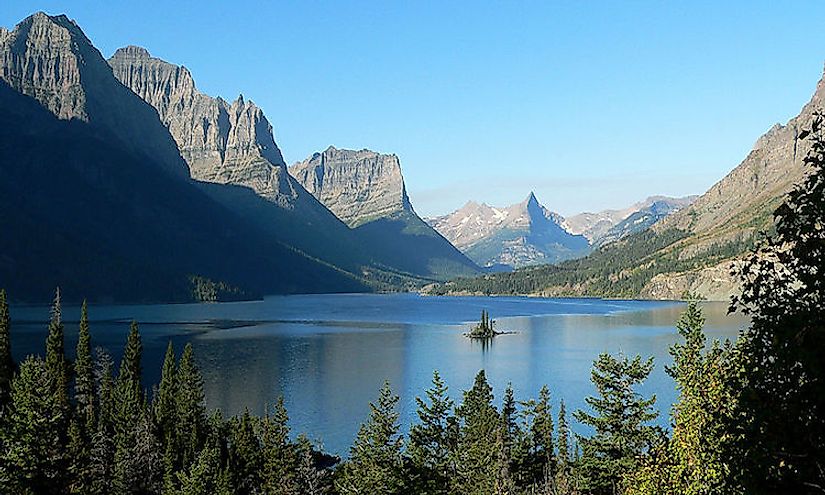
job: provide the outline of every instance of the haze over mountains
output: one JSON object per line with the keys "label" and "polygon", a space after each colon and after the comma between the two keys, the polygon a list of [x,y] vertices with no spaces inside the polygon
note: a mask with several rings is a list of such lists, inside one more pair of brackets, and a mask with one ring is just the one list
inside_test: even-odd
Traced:
{"label": "haze over mountains", "polygon": [[432,289],[434,293],[532,294],[539,295],[581,295],[662,299],[677,299],[688,293],[715,300],[726,300],[738,291],[738,285],[731,273],[732,266],[755,244],[759,231],[768,231],[773,228],[773,213],[788,193],[807,174],[803,160],[810,149],[810,143],[800,137],[803,130],[810,127],[815,112],[820,111],[825,103],[825,76],[819,80],[812,98],[785,126],[777,124],[757,140],[752,150],[738,166],[693,202],[654,224],[648,229],[607,245],[584,258],[552,266],[521,270],[513,273],[490,275],[482,278],[458,280]]}
{"label": "haze over mountains", "polygon": [[545,263],[552,263],[588,254],[590,247],[585,237],[567,232],[562,226],[562,217],[542,206],[532,192],[523,202],[503,208],[496,208],[483,203],[469,202],[453,213],[430,220],[431,225],[478,264],[488,267],[502,266],[517,267]]}
{"label": "haze over mountains", "polygon": [[478,264],[491,268],[517,268],[531,265],[555,263],[584,256],[590,252],[592,247],[599,247],[646,229],[669,214],[689,204],[696,197],[672,198],[661,196],[652,197],[621,210],[608,210],[597,213],[583,213],[566,219],[540,204],[532,191],[526,200],[520,203],[501,208],[471,201],[452,213],[428,220],[431,225]]}

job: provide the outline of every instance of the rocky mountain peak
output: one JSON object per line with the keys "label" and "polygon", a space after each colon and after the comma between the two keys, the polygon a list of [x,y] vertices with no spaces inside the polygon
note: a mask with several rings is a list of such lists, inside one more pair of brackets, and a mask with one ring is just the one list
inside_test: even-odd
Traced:
{"label": "rocky mountain peak", "polygon": [[477,263],[483,266],[506,265],[516,267],[540,263],[552,263],[565,259],[586,254],[589,248],[588,242],[584,237],[566,232],[561,225],[561,216],[545,208],[532,191],[524,201],[505,207],[495,207],[470,201],[457,211],[428,221],[434,228]]}
{"label": "rocky mountain peak", "polygon": [[290,207],[299,194],[289,177],[282,154],[274,139],[271,125],[260,108],[240,94],[231,104],[219,97],[214,98],[198,91],[190,72],[185,68],[151,56],[145,48],[128,46],[116,51],[109,61],[116,77],[156,109],[162,121],[172,135],[194,178],[202,181],[246,186],[267,199],[285,207]]}
{"label": "rocky mountain peak", "polygon": [[114,78],[110,67],[75,22],[64,15],[51,16],[39,11],[25,19],[12,30],[0,36],[0,78],[17,91],[35,99],[58,118],[66,120],[76,119],[87,123],[120,139],[126,147],[152,158],[154,162],[175,175],[187,176],[188,172],[167,130],[161,125],[154,110]]}
{"label": "rocky mountain peak", "polygon": [[329,145],[327,149],[291,166],[288,171],[312,194],[347,224],[354,227],[376,218],[387,216],[395,212],[404,211],[414,211],[407,195],[399,158],[393,154],[382,154],[367,149],[355,150],[339,149]]}

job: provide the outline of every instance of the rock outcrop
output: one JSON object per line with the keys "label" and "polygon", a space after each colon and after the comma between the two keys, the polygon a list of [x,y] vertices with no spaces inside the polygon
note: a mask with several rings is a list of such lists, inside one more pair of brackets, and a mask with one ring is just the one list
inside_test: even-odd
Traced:
{"label": "rock outcrop", "polygon": [[514,267],[557,262],[586,255],[589,251],[589,243],[585,237],[567,232],[562,226],[562,217],[541,205],[532,192],[526,200],[502,209],[471,201],[457,211],[429,220],[431,225],[478,264],[488,267],[506,266]]}
{"label": "rock outcrop", "polygon": [[200,93],[189,70],[151,56],[145,48],[129,46],[117,50],[109,61],[116,77],[144,100],[154,107],[174,138],[194,178],[200,181],[247,186],[262,196],[285,207],[290,206],[299,193],[290,179],[282,154],[274,139],[271,126],[261,110],[251,101],[245,101],[241,95],[232,103]]}
{"label": "rock outcrop", "polygon": [[369,246],[378,264],[391,267],[433,280],[442,280],[458,276],[471,275],[478,271],[478,267],[447,240],[419,217],[414,210],[406,191],[399,158],[395,155],[383,154],[364,149],[357,151],[330,147],[288,168],[301,185],[354,230],[356,235]]}
{"label": "rock outcrop", "polygon": [[353,228],[377,218],[385,217],[397,212],[406,211],[413,212],[412,206],[406,192],[399,159],[395,154],[381,154],[365,149],[359,151],[338,149],[331,146],[321,153],[315,153],[309,158],[290,167],[289,171],[302,185],[305,189],[317,198],[338,217]]}
{"label": "rock outcrop", "polygon": [[160,123],[154,110],[112,76],[112,70],[100,53],[91,43],[79,27],[64,15],[52,16],[39,12],[27,18],[10,31],[0,32],[0,78],[16,91],[35,99],[59,119],[83,121],[120,140],[122,145],[149,158],[168,172],[181,177],[188,177],[188,170],[167,130]]}

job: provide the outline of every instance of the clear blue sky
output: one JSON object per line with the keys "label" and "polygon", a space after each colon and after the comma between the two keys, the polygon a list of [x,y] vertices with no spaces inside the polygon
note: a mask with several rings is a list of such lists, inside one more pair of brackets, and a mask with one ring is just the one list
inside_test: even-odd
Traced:
{"label": "clear blue sky", "polygon": [[757,138],[775,122],[786,122],[808,100],[822,74],[825,57],[825,2],[711,2],[680,6],[673,2],[377,2],[119,1],[1,1],[0,24],[9,28],[37,9],[75,19],[106,57],[123,44],[143,45],[154,55],[190,68],[201,91],[233,99],[240,93],[264,108],[288,163],[330,146],[398,153],[401,159],[410,195],[419,214],[432,215],[455,209],[471,198],[500,206],[525,199],[531,188],[549,208],[565,214],[623,206],[651,194],[681,195],[701,193],[741,161]]}

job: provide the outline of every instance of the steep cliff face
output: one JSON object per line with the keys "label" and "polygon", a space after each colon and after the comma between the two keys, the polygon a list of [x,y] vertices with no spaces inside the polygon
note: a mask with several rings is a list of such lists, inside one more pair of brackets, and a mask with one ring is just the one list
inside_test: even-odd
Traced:
{"label": "steep cliff face", "polygon": [[270,124],[261,110],[253,102],[244,100],[242,96],[230,103],[220,98],[213,98],[198,91],[192,76],[187,69],[150,56],[146,49],[134,46],[118,49],[108,61],[116,77],[144,100],[154,107],[174,138],[195,179],[208,182],[241,185],[251,188],[260,195],[283,206],[290,206],[299,193],[290,179],[280,150],[275,142]]}
{"label": "steep cliff face", "polygon": [[28,17],[9,32],[0,33],[0,78],[16,91],[35,99],[59,119],[82,121],[119,139],[122,145],[133,151],[149,157],[153,163],[159,164],[168,172],[181,177],[188,177],[188,170],[167,130],[160,123],[154,110],[112,76],[112,70],[101,55],[75,23],[63,15],[51,17],[41,12]]}
{"label": "steep cliff face", "polygon": [[[0,279],[16,299],[46,302],[57,285],[70,300],[125,301],[185,301],[203,297],[203,287],[222,287],[225,294],[238,298],[270,293],[357,291],[367,289],[359,280],[283,244],[281,235],[258,227],[251,215],[245,217],[220,204],[204,192],[203,183],[192,180],[171,136],[153,108],[118,81],[105,61],[76,25],[63,16],[52,17],[37,13],[10,31],[0,31],[0,213]],[[208,184],[225,192],[232,186]]]}
{"label": "steep cliff face", "polygon": [[414,212],[406,192],[399,159],[396,155],[381,154],[368,150],[340,150],[331,146],[324,151],[314,154],[309,158],[290,167],[289,171],[303,186],[309,192],[317,198],[342,220],[353,228],[374,219],[388,216],[393,213],[404,211]]}
{"label": "steep cliff face", "polygon": [[399,158],[395,155],[380,154],[369,150],[347,150],[331,147],[289,167],[290,173],[312,194],[353,229],[358,238],[366,243],[378,264],[397,268],[407,273],[431,279],[444,279],[478,272],[476,265],[417,215],[407,195]]}
{"label": "steep cliff face", "polygon": [[583,236],[571,234],[561,226],[562,217],[542,206],[531,192],[526,200],[502,209],[471,201],[455,212],[430,220],[431,225],[478,264],[489,267],[503,265],[515,268],[530,265],[556,262],[584,255],[589,251],[589,243]]}

